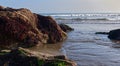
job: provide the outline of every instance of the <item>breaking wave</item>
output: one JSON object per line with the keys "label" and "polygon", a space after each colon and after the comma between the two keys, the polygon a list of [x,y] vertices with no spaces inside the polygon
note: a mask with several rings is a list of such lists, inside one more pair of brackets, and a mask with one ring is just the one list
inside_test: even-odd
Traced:
{"label": "breaking wave", "polygon": [[50,13],[46,14],[42,14],[46,16],[51,16],[57,20],[120,20],[120,14],[118,13]]}

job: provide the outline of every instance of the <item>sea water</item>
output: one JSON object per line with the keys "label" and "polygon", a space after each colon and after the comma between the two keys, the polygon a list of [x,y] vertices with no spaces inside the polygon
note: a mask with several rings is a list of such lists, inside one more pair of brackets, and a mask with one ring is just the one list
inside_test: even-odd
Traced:
{"label": "sea water", "polygon": [[120,20],[120,13],[43,13],[43,15],[47,16],[51,16],[58,20],[72,19],[73,20]]}
{"label": "sea water", "polygon": [[59,50],[63,50],[60,52],[63,52],[68,58],[77,62],[78,66],[120,66],[120,44],[115,43],[108,39],[107,36],[109,35],[95,34],[95,32],[109,32],[111,30],[115,29],[119,29],[120,27],[119,14],[112,14],[107,13],[103,14],[76,14],[76,17],[74,14],[74,16],[70,14],[46,14],[52,16],[53,16],[54,20],[55,18],[58,23],[63,23],[68,25],[73,28],[75,30],[68,33],[68,37],[66,41],[64,42],[63,43],[62,48]]}

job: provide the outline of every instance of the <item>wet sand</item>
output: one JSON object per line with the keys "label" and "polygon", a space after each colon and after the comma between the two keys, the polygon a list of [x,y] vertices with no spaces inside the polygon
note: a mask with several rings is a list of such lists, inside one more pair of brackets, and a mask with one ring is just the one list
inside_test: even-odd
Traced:
{"label": "wet sand", "polygon": [[58,42],[60,43],[52,44],[46,44],[37,46],[30,48],[29,49],[33,51],[40,52],[46,54],[55,55],[53,56],[59,55],[63,55],[65,54],[61,53],[60,49],[61,49],[63,42]]}

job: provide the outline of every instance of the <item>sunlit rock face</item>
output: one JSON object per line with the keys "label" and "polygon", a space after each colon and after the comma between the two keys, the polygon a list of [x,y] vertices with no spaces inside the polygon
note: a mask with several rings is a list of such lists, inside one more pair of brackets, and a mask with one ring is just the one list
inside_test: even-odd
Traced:
{"label": "sunlit rock face", "polygon": [[61,29],[58,25],[54,19],[48,16],[43,16],[33,13],[29,10],[24,8],[18,9],[8,8],[10,7],[5,8],[1,6],[0,7],[0,43],[1,47],[5,47],[4,46],[8,47],[19,46],[23,46],[27,47],[32,46],[39,44],[50,43],[54,43],[59,42],[65,39],[66,37],[66,33],[62,30]]}

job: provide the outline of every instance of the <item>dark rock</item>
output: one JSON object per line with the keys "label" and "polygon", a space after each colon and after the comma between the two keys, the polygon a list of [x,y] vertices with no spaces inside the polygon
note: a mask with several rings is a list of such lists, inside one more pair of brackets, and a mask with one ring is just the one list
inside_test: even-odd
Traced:
{"label": "dark rock", "polygon": [[66,37],[66,33],[62,31],[58,24],[57,24],[55,20],[48,16],[43,16],[33,13],[29,10],[24,8],[18,9],[8,8],[10,7],[4,8],[1,6],[0,9],[0,32],[1,30],[0,35],[0,47],[8,46],[7,47],[9,48],[15,46],[23,46],[28,47],[33,46],[39,43],[54,43],[59,42],[65,39]]}
{"label": "dark rock", "polygon": [[29,52],[27,52],[23,50],[17,49],[15,49],[13,50],[12,51],[7,53],[1,54],[1,51],[0,54],[0,66],[57,66],[62,64],[62,66],[76,66],[76,63],[73,62],[69,60],[65,59],[66,60],[57,58],[55,59],[39,59],[38,57],[30,56]]}
{"label": "dark rock", "polygon": [[101,34],[108,35],[110,33],[108,32],[97,32],[94,34]]}
{"label": "dark rock", "polygon": [[[35,45],[35,41],[37,40],[41,41],[40,40],[37,35],[40,35],[36,33],[38,32],[37,31],[34,24],[35,20],[36,19],[30,11],[26,10],[22,10],[17,12],[19,13],[16,12],[12,12],[8,10],[6,11],[0,11],[0,23],[1,21],[0,26],[0,32],[1,30],[0,35],[0,44],[3,45],[3,44],[6,45],[6,44],[9,45],[19,43],[23,43],[24,45],[27,44],[31,45]],[[33,17],[33,20],[29,21],[28,20],[32,18]]]}
{"label": "dark rock", "polygon": [[47,34],[49,39],[46,41],[49,43],[55,43],[63,40],[65,39],[60,37],[65,37],[65,34],[57,24],[56,22],[52,17],[48,16],[42,16],[37,14],[38,20],[39,18],[38,23],[38,29],[42,31],[43,34]]}
{"label": "dark rock", "polygon": [[111,30],[109,33],[108,38],[112,40],[120,40],[120,29],[114,29],[116,30]]}
{"label": "dark rock", "polygon": [[71,31],[74,30],[74,29],[65,24],[59,24],[60,28],[65,32]]}
{"label": "dark rock", "polygon": [[38,66],[37,60],[38,61],[37,57],[34,57],[30,56],[32,57],[27,56],[22,53],[21,54],[21,50],[20,52],[17,48],[16,50],[12,50],[10,53],[2,55],[0,55],[0,66],[32,66],[30,65],[34,66]]}
{"label": "dark rock", "polygon": [[57,55],[59,56],[54,56],[54,58],[59,59],[63,59],[63,60],[67,59],[65,55]]}

